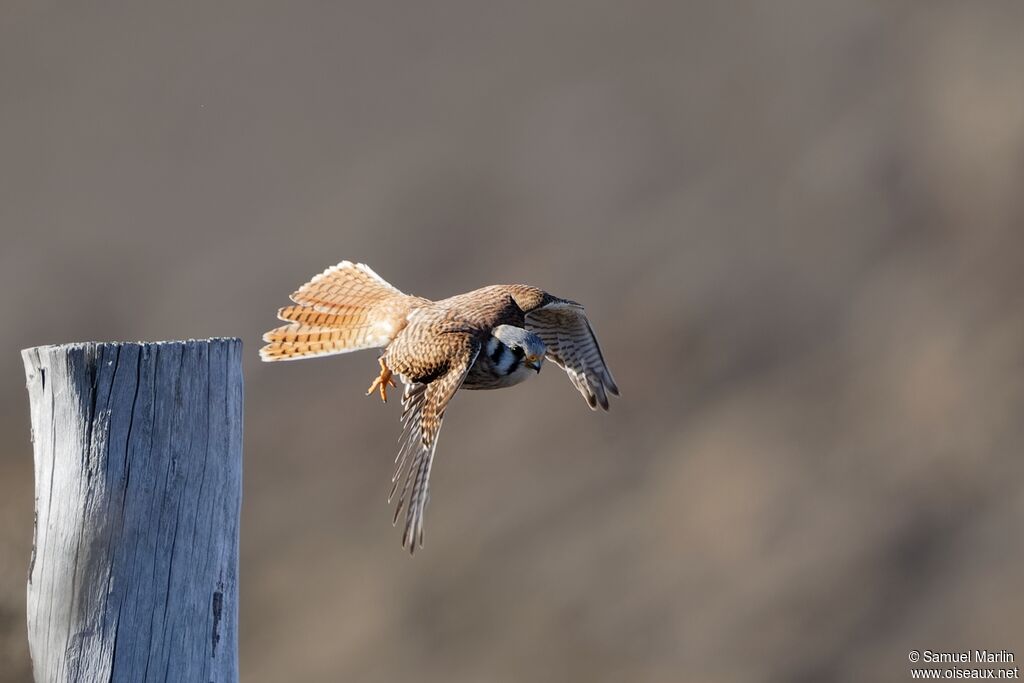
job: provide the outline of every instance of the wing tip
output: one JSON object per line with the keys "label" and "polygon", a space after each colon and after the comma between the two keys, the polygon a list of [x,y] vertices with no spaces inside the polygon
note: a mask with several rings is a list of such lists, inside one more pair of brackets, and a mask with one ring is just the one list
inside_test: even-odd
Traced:
{"label": "wing tip", "polygon": [[407,519],[402,538],[402,547],[408,550],[410,556],[414,556],[417,549],[424,546],[423,540],[424,536],[423,531],[422,518]]}

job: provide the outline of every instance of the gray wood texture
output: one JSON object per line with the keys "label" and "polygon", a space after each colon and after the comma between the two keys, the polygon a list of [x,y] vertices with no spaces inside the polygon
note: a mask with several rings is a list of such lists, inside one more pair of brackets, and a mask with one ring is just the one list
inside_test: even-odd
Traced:
{"label": "gray wood texture", "polygon": [[144,343],[88,343],[38,347],[22,351],[30,400],[35,469],[35,533],[28,582],[28,631],[35,681],[237,681],[238,542],[241,493],[243,388],[240,339],[215,339],[199,341]]}

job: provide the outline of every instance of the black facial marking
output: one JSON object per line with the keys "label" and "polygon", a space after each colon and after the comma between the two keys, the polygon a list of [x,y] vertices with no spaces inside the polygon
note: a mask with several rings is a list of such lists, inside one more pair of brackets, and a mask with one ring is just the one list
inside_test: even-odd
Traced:
{"label": "black facial marking", "polygon": [[513,374],[520,368],[526,352],[521,347],[507,347],[502,357],[504,362],[507,363],[507,367],[502,367],[501,362],[497,363],[498,370],[506,376]]}
{"label": "black facial marking", "polygon": [[499,340],[490,356],[491,360],[496,366],[499,362],[505,348],[506,348],[504,344]]}

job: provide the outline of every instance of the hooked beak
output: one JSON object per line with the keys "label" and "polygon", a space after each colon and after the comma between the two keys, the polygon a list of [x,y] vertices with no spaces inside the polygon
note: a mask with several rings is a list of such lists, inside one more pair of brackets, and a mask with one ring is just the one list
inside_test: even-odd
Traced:
{"label": "hooked beak", "polygon": [[539,358],[533,361],[525,361],[524,363],[527,367],[532,369],[539,374],[541,367],[543,358]]}

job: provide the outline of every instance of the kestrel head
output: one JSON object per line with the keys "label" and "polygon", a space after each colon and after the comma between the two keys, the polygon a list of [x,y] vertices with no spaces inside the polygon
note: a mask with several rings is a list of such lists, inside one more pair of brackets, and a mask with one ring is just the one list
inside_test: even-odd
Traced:
{"label": "kestrel head", "polygon": [[521,371],[532,370],[539,373],[545,357],[546,346],[539,336],[523,328],[510,325],[500,325],[492,329],[492,338],[485,350],[491,357],[499,373],[506,375],[514,375]]}

